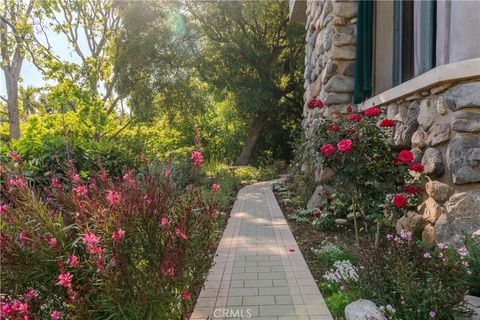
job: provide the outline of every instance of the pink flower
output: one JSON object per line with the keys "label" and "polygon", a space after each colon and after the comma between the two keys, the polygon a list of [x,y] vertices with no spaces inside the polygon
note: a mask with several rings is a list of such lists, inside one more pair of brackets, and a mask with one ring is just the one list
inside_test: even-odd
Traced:
{"label": "pink flower", "polygon": [[393,198],[393,204],[398,208],[400,208],[406,205],[408,201],[408,199],[405,195],[401,194],[396,194]]}
{"label": "pink flower", "polygon": [[337,144],[338,151],[344,153],[348,152],[352,149],[353,145],[352,141],[349,139],[345,139],[341,141]]}
{"label": "pink flower", "polygon": [[311,99],[307,104],[307,108],[309,109],[313,109],[318,108],[320,109],[324,107],[324,102],[319,99]]}
{"label": "pink flower", "polygon": [[15,307],[16,307],[16,310],[21,314],[27,314],[28,312],[28,304],[24,302],[22,303],[23,302],[18,302]]}
{"label": "pink flower", "polygon": [[101,239],[100,237],[95,235],[94,233],[90,232],[84,235],[82,239],[83,243],[88,246],[93,246],[97,244],[100,240]]}
{"label": "pink flower", "polygon": [[54,177],[52,177],[51,180],[51,186],[56,189],[60,189],[62,186],[59,180],[60,179],[58,179]]}
{"label": "pink flower", "polygon": [[420,188],[418,187],[416,187],[408,185],[405,187],[405,191],[409,194],[416,194],[420,192]]}
{"label": "pink flower", "polygon": [[359,114],[354,114],[350,115],[347,119],[349,121],[360,121],[361,119],[361,115]]}
{"label": "pink flower", "polygon": [[443,243],[438,243],[438,248],[441,250],[445,249],[446,247],[447,246]]}
{"label": "pink flower", "polygon": [[166,226],[168,225],[168,219],[166,217],[162,217],[161,220],[161,225],[165,227]]}
{"label": "pink flower", "polygon": [[116,230],[118,231],[113,232],[112,237],[112,239],[116,242],[117,242],[122,238],[125,236],[125,232],[124,230],[120,228],[120,229]]}
{"label": "pink flower", "polygon": [[29,235],[27,231],[22,231],[19,233],[19,237],[20,243],[24,246],[26,246],[28,243],[30,239],[29,240]]}
{"label": "pink flower", "polygon": [[114,258],[113,257],[110,261],[110,265],[113,267],[115,267],[117,264],[117,260]]}
{"label": "pink flower", "polygon": [[121,198],[119,193],[115,191],[111,190],[109,190],[107,191],[107,195],[106,197],[108,202],[110,206],[114,206],[119,204],[120,202],[120,198]]}
{"label": "pink flower", "polygon": [[143,198],[145,203],[148,205],[149,205],[153,202],[152,201],[148,195],[145,195]]}
{"label": "pink flower", "polygon": [[15,314],[15,310],[12,303],[6,303],[2,301],[0,301],[0,315],[11,315]]}
{"label": "pink flower", "polygon": [[175,272],[173,267],[171,267],[167,268],[166,270],[164,270],[163,274],[166,276],[172,276],[176,273]]}
{"label": "pink flower", "polygon": [[52,249],[56,250],[57,248],[57,239],[54,237],[50,237],[52,238],[49,238],[47,242],[48,242],[48,243],[51,248]]}
{"label": "pink flower", "polygon": [[181,229],[177,228],[175,232],[177,237],[178,237],[183,240],[187,240],[189,238],[186,235]]}
{"label": "pink flower", "polygon": [[76,184],[80,184],[81,182],[81,178],[79,174],[75,174],[73,177],[73,179]]}
{"label": "pink flower", "polygon": [[424,258],[429,259],[431,258],[431,254],[429,252],[425,252],[423,255]]}
{"label": "pink flower", "polygon": [[26,187],[26,183],[24,179],[23,178],[20,178],[16,179],[11,179],[7,181],[7,184],[11,187],[21,188]]}
{"label": "pink flower", "polygon": [[80,262],[77,256],[73,255],[67,258],[67,263],[71,266],[75,268],[78,268],[80,266]]}
{"label": "pink flower", "polygon": [[384,119],[380,122],[379,126],[383,128],[388,127],[394,127],[395,125],[395,121],[390,119]]}
{"label": "pink flower", "polygon": [[9,209],[9,206],[6,204],[1,204],[0,207],[0,215],[1,215]]}
{"label": "pink flower", "polygon": [[72,190],[74,194],[78,196],[82,196],[86,195],[87,191],[87,188],[83,186],[79,186],[72,189]]}
{"label": "pink flower", "polygon": [[172,173],[172,169],[168,166],[167,166],[164,171],[164,176],[168,178],[171,174]]}
{"label": "pink flower", "polygon": [[213,183],[211,187],[212,191],[215,192],[219,191],[220,189],[220,184],[214,183]]}
{"label": "pink flower", "polygon": [[56,284],[64,287],[71,288],[72,285],[71,282],[73,278],[73,275],[69,272],[65,273],[58,276],[58,281]]}
{"label": "pink flower", "polygon": [[28,300],[33,299],[37,297],[38,297],[38,291],[34,289],[29,289],[29,290],[25,292],[25,298]]}
{"label": "pink flower", "polygon": [[189,300],[190,298],[190,292],[188,291],[184,291],[184,293],[183,291],[181,295],[182,299],[183,300]]}
{"label": "pink flower", "polygon": [[435,318],[436,316],[436,312],[432,310],[429,312],[429,316],[432,318]]}
{"label": "pink flower", "polygon": [[468,255],[468,251],[467,249],[464,245],[458,249],[459,255],[460,253],[461,258],[463,258]]}
{"label": "pink flower", "polygon": [[50,314],[52,320],[59,320],[61,319],[61,315],[59,311],[56,310],[54,311]]}
{"label": "pink flower", "polygon": [[10,151],[9,154],[10,157],[15,161],[19,163],[23,160],[22,159],[20,155],[19,155],[14,151]]}
{"label": "pink flower", "polygon": [[321,147],[320,151],[327,157],[328,157],[335,151],[335,147],[331,144],[325,144]]}
{"label": "pink flower", "polygon": [[193,160],[193,164],[195,167],[199,167],[203,162],[203,157],[201,153],[202,152],[197,151],[193,151],[191,157],[192,162]]}
{"label": "pink flower", "polygon": [[372,117],[380,115],[380,109],[376,107],[371,107],[364,110],[363,111],[364,115],[367,117]]}

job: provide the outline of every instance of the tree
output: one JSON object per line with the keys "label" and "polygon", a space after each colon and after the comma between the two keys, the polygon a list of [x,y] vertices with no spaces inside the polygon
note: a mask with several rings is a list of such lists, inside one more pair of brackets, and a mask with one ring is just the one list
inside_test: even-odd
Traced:
{"label": "tree", "polygon": [[252,121],[241,153],[236,163],[244,166],[250,162],[258,139],[272,114],[282,112],[282,108],[298,103],[293,93],[301,86],[302,76],[301,67],[304,47],[301,26],[289,23],[288,18],[288,3],[281,1],[244,2],[236,1],[197,2],[193,1],[188,3],[188,10],[194,18],[195,25],[202,37],[199,43],[199,53],[196,65],[199,73],[207,81],[218,87],[235,93],[237,106]]}
{"label": "tree", "polygon": [[31,28],[29,22],[29,18],[34,8],[34,0],[29,1],[3,0],[0,10],[0,41],[1,67],[4,74],[7,92],[7,97],[1,97],[7,105],[10,139],[16,139],[20,138],[19,109],[19,92],[18,85],[20,77],[20,73],[25,56],[28,38]]}

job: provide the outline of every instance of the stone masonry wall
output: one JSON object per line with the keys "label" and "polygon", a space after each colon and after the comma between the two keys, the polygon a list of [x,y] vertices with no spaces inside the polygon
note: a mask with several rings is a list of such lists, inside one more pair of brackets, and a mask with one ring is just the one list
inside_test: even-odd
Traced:
{"label": "stone masonry wall", "polygon": [[[381,105],[383,116],[398,121],[392,133],[391,142],[398,149],[410,149],[415,156],[415,160],[424,164],[430,180],[425,186],[424,201],[417,210],[400,219],[397,224],[397,229],[408,228],[421,232],[424,240],[431,243],[435,241],[459,244],[463,233],[474,234],[480,237],[480,78],[469,81],[446,83],[418,91],[385,105]],[[326,0],[314,1],[308,0],[307,5],[305,74],[305,102],[302,125],[306,138],[311,138],[314,130],[320,120],[335,111],[343,112],[352,102],[355,50],[357,1]],[[326,108],[309,110],[305,105],[311,98],[318,98],[324,101]],[[324,174],[317,168],[315,172],[316,181],[322,183]]]}

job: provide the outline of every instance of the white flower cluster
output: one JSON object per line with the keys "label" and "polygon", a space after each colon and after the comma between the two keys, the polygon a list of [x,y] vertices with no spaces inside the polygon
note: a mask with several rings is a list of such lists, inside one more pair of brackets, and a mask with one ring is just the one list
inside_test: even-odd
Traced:
{"label": "white flower cluster", "polygon": [[354,282],[358,280],[357,268],[348,260],[341,261],[336,261],[334,264],[332,269],[324,274],[323,278],[329,281],[332,281],[338,283],[343,283]]}
{"label": "white flower cluster", "polygon": [[311,248],[312,252],[317,256],[321,256],[326,254],[329,255],[329,254],[338,255],[342,254],[342,250],[334,244],[330,242],[326,241],[323,241],[320,248]]}

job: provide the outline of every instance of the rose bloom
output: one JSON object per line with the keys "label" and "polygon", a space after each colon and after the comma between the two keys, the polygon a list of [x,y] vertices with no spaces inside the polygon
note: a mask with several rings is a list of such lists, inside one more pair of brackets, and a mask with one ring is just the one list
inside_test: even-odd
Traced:
{"label": "rose bloom", "polygon": [[337,144],[338,151],[344,153],[348,152],[352,149],[353,145],[352,141],[349,139],[345,139],[341,141]]}
{"label": "rose bloom", "polygon": [[420,188],[419,187],[407,186],[406,185],[405,190],[408,194],[418,194],[416,193],[420,192]]}
{"label": "rose bloom", "polygon": [[184,293],[183,291],[181,295],[182,299],[183,300],[189,300],[190,298],[190,292],[188,291],[184,291]]}
{"label": "rose bloom", "polygon": [[421,173],[424,171],[424,165],[420,163],[411,163],[408,168],[408,170],[415,171]]}
{"label": "rose bloom", "polygon": [[199,167],[203,162],[203,157],[201,153],[202,152],[197,151],[193,151],[191,155],[191,160],[193,161],[193,165],[196,167]]}
{"label": "rose bloom", "polygon": [[351,106],[348,106],[346,110],[348,113],[351,113],[353,110]]}
{"label": "rose bloom", "polygon": [[320,109],[324,107],[324,102],[319,99],[311,99],[307,104],[308,109],[311,109],[320,108]]}
{"label": "rose bloom", "polygon": [[335,147],[331,144],[325,144],[321,147],[320,151],[327,157],[328,157],[335,151]]}
{"label": "rose bloom", "polygon": [[361,119],[361,115],[359,114],[354,114],[350,115],[347,119],[349,121],[360,121]]}
{"label": "rose bloom", "polygon": [[366,117],[372,117],[380,115],[380,109],[376,107],[370,107],[372,108],[368,108],[362,111]]}
{"label": "rose bloom", "polygon": [[403,150],[398,154],[397,159],[398,160],[403,163],[408,163],[412,161],[414,157],[412,153],[408,150]]}
{"label": "rose bloom", "polygon": [[214,183],[213,183],[211,187],[212,191],[215,192],[219,191],[220,189],[220,184]]}
{"label": "rose bloom", "polygon": [[393,204],[398,208],[400,208],[406,205],[408,201],[408,199],[405,195],[401,194],[396,194],[393,198]]}
{"label": "rose bloom", "polygon": [[390,119],[384,119],[380,122],[379,126],[384,128],[387,127],[394,127],[395,125],[395,121]]}
{"label": "rose bloom", "polygon": [[333,132],[336,132],[340,130],[340,127],[334,124],[328,124],[327,127],[327,129]]}

